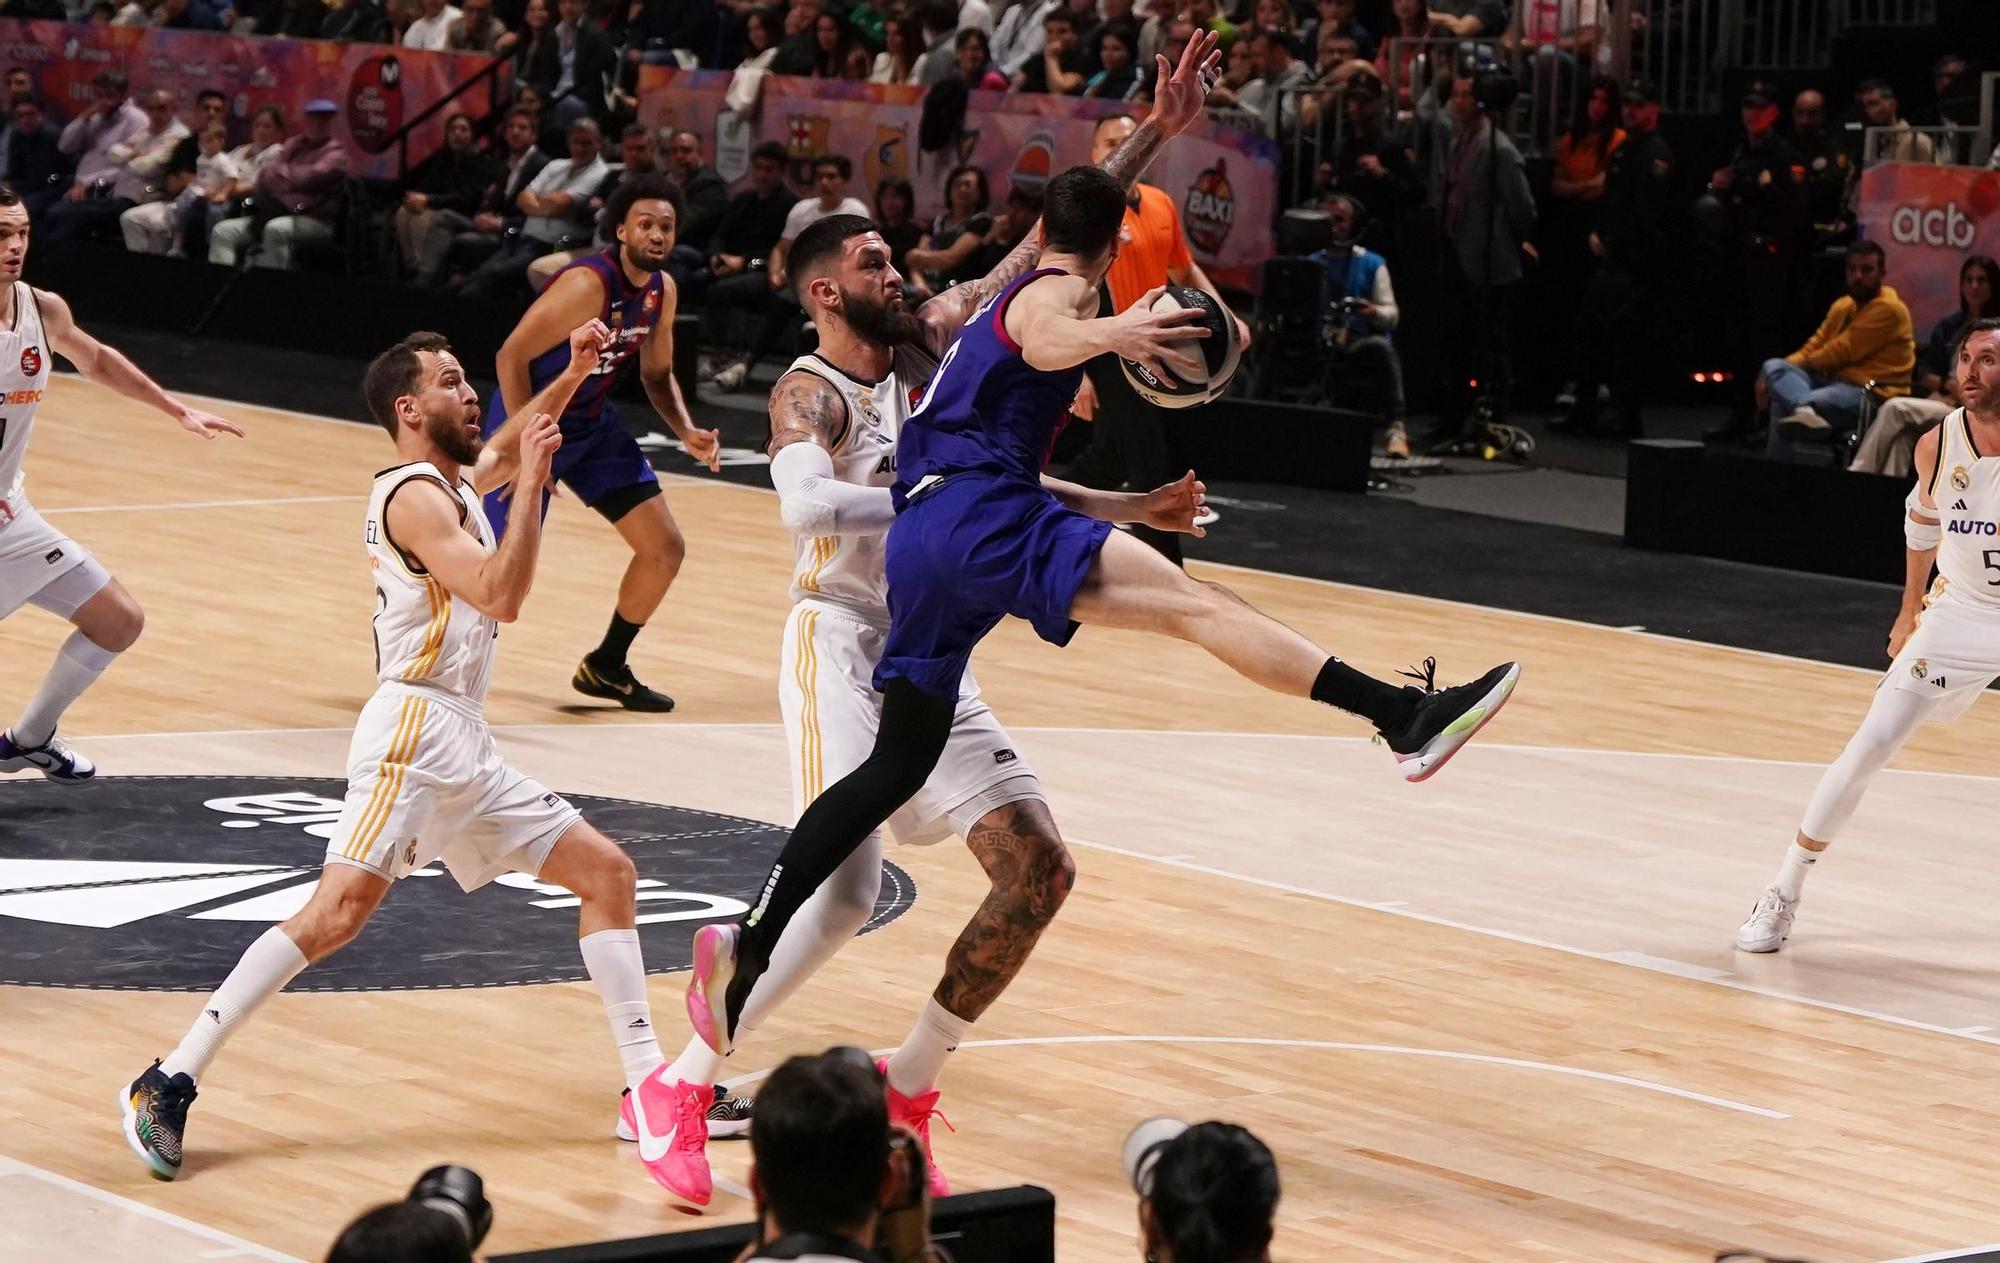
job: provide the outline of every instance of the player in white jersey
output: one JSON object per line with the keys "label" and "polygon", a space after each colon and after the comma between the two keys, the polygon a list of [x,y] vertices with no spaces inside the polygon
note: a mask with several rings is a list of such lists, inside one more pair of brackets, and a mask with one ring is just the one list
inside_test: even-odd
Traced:
{"label": "player in white jersey", "polygon": [[1779,872],[1735,934],[1739,951],[1776,952],[1791,934],[1806,875],[1854,812],[1872,779],[1927,720],[1955,721],[2000,674],[2000,319],[1980,319],[1962,330],[1956,354],[1956,375],[1963,404],[1919,440],[1915,454],[1917,478],[1905,511],[1906,577],[1903,602],[1887,643],[1892,662],[1856,734],[1821,778]]}
{"label": "player in white jersey", "polygon": [[138,638],[145,618],[135,599],[93,556],[38,514],[25,496],[22,462],[56,353],[65,357],[85,376],[174,418],[186,431],[206,438],[243,432],[234,423],[178,402],[119,352],[81,331],[65,301],[51,292],[34,289],[21,280],[30,234],[30,218],[16,191],[0,183],[0,619],[28,603],[56,614],[75,625],[36,694],[12,726],[0,733],[0,772],[34,769],[58,784],[76,784],[94,777],[95,765],[55,735],[61,715]]}
{"label": "player in white jersey", "polygon": [[[355,938],[395,881],[440,859],[467,892],[510,870],[570,889],[580,900],[579,949],[604,1006],[628,1087],[619,1111],[650,1171],[661,1162],[673,1124],[667,1093],[643,1086],[663,1060],[652,1026],[636,920],[634,865],[621,848],[584,820],[575,807],[502,761],[482,714],[499,624],[515,620],[530,589],[541,538],[541,499],[562,434],[554,418],[597,364],[610,332],[595,319],[571,333],[569,364],[484,446],[475,394],[441,335],[412,334],[371,363],[363,389],[374,417],[394,438],[400,463],[376,476],[362,536],[379,598],[374,623],[379,685],[360,715],[350,746],[347,795],[318,884],[299,913],[254,941],[219,989],[205,999],[182,1043],[120,1093],[127,1142],[161,1179],[180,1173],[186,1112],[210,1063],[232,1031],[302,970]],[[505,542],[497,545],[478,496],[511,483],[512,507]]]}
{"label": "player in white jersey", "polygon": [[[944,352],[979,304],[1034,267],[1039,251],[1035,231],[982,280],[949,290],[911,312],[884,239],[864,217],[832,216],[801,232],[790,254],[793,283],[820,336],[817,353],[799,357],[777,383],[769,405],[773,481],[798,552],[782,652],[780,696],[791,766],[795,813],[864,761],[874,747],[883,701],[870,682],[889,625],[882,545],[896,514],[890,497],[897,435]],[[888,823],[899,842],[932,842],[954,833],[962,836],[990,879],[991,889],[947,956],[945,974],[897,1052],[884,1065],[892,1120],[917,1132],[928,1155],[940,1075],[948,1054],[1017,974],[1074,883],[1074,869],[1036,777],[986,705],[968,671],[942,758],[919,794]],[[867,922],[879,894],[883,846],[878,832],[846,859],[791,923],[747,1002],[738,1030],[759,1025]],[[1202,492],[1192,476],[1150,494],[1105,493],[1048,481],[1066,500],[1094,502],[1107,518],[1190,532]],[[722,1058],[697,1036],[658,1077],[690,1102],[681,1116],[691,1116],[722,1069]],[[1150,122],[1104,164],[1130,186],[1171,131]],[[688,1144],[668,1171],[669,1188],[698,1203],[708,1199],[711,1175],[699,1144]],[[1182,77],[1188,83],[1215,47],[1212,37],[1189,48]],[[950,1191],[937,1163],[927,1163],[933,1197]]]}

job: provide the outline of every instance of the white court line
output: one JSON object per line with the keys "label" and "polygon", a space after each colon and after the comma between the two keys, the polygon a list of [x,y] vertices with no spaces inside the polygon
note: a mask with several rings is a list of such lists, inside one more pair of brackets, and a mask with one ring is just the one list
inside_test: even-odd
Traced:
{"label": "white court line", "polygon": [[322,495],[314,496],[221,500],[198,502],[172,502],[49,508],[37,506],[37,511],[46,516],[73,514],[204,510],[243,507],[365,501],[369,497],[361,495]]}
{"label": "white court line", "polygon": [[255,1258],[271,1263],[302,1263],[294,1257],[249,1242],[218,1230],[0,1154],[0,1176],[13,1175],[25,1176],[108,1205],[120,1211],[174,1227],[195,1236],[217,1243],[220,1249],[203,1254],[203,1258]]}
{"label": "white court line", "polygon": [[2000,1243],[1992,1243],[1984,1245],[1963,1247],[1919,1256],[1912,1256],[1887,1261],[1887,1263],[1946,1263],[1980,1253],[2000,1252]]}
{"label": "white court line", "polygon": [[[962,1041],[957,1047],[961,1050],[973,1048],[1033,1047],[1065,1045],[1139,1044],[1212,1045],[1287,1048],[1418,1057],[1492,1065],[1584,1078],[1654,1092],[1737,1112],[1781,1121],[1792,1117],[1782,1112],[1643,1079],[1547,1062],[1449,1050],[1393,1045],[1263,1037],[1143,1035],[1079,1035]],[[772,1072],[769,1068],[723,1081],[731,1089],[761,1081]],[[892,1047],[869,1054],[880,1059],[896,1051]]]}

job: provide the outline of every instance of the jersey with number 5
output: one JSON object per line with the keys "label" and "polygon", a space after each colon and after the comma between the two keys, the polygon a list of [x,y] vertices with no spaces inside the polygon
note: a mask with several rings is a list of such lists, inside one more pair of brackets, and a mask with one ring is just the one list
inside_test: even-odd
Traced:
{"label": "jersey with number 5", "polygon": [[1008,335],[1003,321],[1008,307],[1021,289],[1043,277],[1065,274],[1056,269],[1041,269],[1014,280],[974,313],[948,348],[914,414],[904,424],[898,444],[896,499],[900,506],[914,487],[925,479],[969,471],[995,472],[1036,484],[1083,378],[1082,366],[1055,372],[1034,369],[1022,358],[1020,346]]}
{"label": "jersey with number 5", "polygon": [[1938,463],[1930,489],[1941,523],[1941,538],[1936,558],[1938,576],[1929,599],[1948,598],[2000,610],[2000,454],[1981,454],[1972,437],[1964,408],[1951,412],[1940,425]]}

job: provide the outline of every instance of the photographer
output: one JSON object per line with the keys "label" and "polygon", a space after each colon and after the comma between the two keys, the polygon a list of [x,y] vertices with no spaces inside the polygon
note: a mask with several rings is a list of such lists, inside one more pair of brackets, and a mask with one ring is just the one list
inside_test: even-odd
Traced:
{"label": "photographer", "polygon": [[1138,1194],[1143,1257],[1150,1263],[1259,1263],[1270,1258],[1275,1212],[1281,1191],[1275,1159],[1268,1148],[1244,1127],[1208,1121],[1191,1127],[1172,1118],[1156,1118],[1141,1124],[1126,1140],[1124,1156],[1128,1179]]}
{"label": "photographer", "polygon": [[483,1192],[483,1182],[475,1172],[460,1166],[439,1166],[424,1172],[403,1201],[382,1204],[362,1214],[344,1229],[329,1252],[326,1263],[473,1263],[475,1253],[492,1224],[492,1209]]}
{"label": "photographer", "polygon": [[813,1057],[791,1057],[772,1073],[761,1090],[750,1134],[753,1162],[749,1180],[759,1211],[760,1239],[748,1260],[789,1260],[799,1263],[916,1263],[946,1258],[930,1241],[924,1152],[911,1133],[890,1128],[883,1076],[865,1051],[843,1046]]}
{"label": "photographer", "polygon": [[1358,370],[1369,377],[1372,397],[1386,425],[1385,449],[1392,458],[1408,457],[1409,447],[1404,424],[1405,408],[1402,365],[1390,337],[1400,318],[1389,270],[1383,257],[1359,244],[1367,223],[1365,211],[1356,197],[1334,192],[1324,203],[1331,225],[1333,244],[1311,256],[1324,267],[1322,342],[1330,352],[1321,391],[1322,398],[1330,403],[1336,396],[1336,380]]}

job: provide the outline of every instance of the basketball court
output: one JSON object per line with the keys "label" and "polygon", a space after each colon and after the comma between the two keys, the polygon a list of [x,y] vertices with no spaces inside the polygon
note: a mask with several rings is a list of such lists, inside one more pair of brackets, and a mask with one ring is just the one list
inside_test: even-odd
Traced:
{"label": "basketball court", "polygon": [[[1191,565],[1378,675],[1434,653],[1446,680],[1519,656],[1524,682],[1506,715],[1432,784],[1408,786],[1353,720],[1244,685],[1194,647],[1093,630],[1059,653],[1010,623],[975,658],[984,692],[1042,778],[1080,870],[1077,888],[1025,972],[952,1059],[936,1155],[959,1189],[1037,1182],[1057,1193],[1062,1258],[1134,1258],[1135,1210],[1116,1156],[1129,1127],[1155,1112],[1243,1122],[1274,1148],[1284,1180],[1276,1258],[1684,1261],[1738,1248],[1837,1263],[1968,1256],[2000,1236],[1990,1156],[2000,1064],[2000,881],[1990,860],[2000,706],[1919,734],[1824,865],[1786,953],[1736,955],[1730,937],[1778,859],[1821,763],[1838,753],[1875,685],[1870,671],[1197,562]],[[379,429],[219,402],[251,438],[200,444],[99,387],[54,381],[27,464],[36,506],[100,557],[148,609],[146,635],[65,719],[65,734],[101,766],[99,782],[68,792],[32,776],[0,779],[1,1258],[317,1259],[350,1217],[446,1160],[479,1170],[497,1210],[489,1254],[747,1220],[747,1144],[712,1143],[718,1197],[702,1215],[676,1206],[611,1135],[621,1078],[574,948],[574,898],[518,880],[465,896],[438,879],[402,882],[363,938],[260,1011],[204,1079],[180,1181],[156,1183],[120,1140],[115,1094],[177,1037],[245,944],[303,902],[324,847],[353,718],[374,685],[360,525],[370,475],[391,460]],[[634,663],[680,702],[672,717],[629,717],[572,695],[567,676],[598,633],[627,554],[574,500],[557,502],[529,607],[505,633],[487,713],[511,762],[577,801],[635,855],[649,965],[681,970],[694,924],[741,910],[782,841],[790,800],[775,681],[791,551],[768,493],[698,475],[664,479],[689,559]],[[872,927],[730,1060],[729,1081],[747,1086],[786,1055],[845,1041],[883,1049],[903,1033],[986,882],[962,846],[893,849]],[[0,624],[8,707],[30,691],[65,629],[26,610]],[[651,991],[664,1045],[681,1042],[680,974],[658,972]]]}

